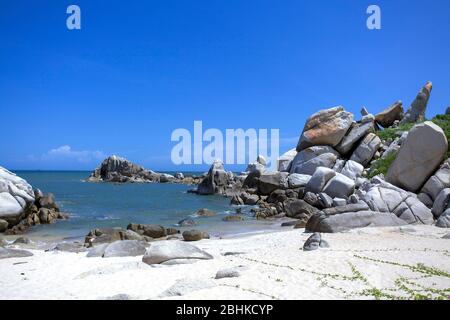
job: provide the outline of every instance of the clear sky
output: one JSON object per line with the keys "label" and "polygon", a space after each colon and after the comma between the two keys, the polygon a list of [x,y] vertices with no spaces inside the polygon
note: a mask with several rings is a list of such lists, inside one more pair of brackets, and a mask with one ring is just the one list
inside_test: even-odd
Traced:
{"label": "clear sky", "polygon": [[[42,0],[36,1],[6,0],[0,2],[0,165],[12,169],[93,169],[105,155],[118,154],[154,170],[204,170],[207,166],[185,166],[178,168],[170,162],[170,152],[175,143],[170,141],[172,131],[177,128],[193,129],[193,120],[202,120],[204,128],[280,128],[281,152],[295,146],[307,116],[320,109],[340,105],[358,115],[362,105],[375,114],[400,98],[408,107],[420,88],[429,79],[434,85],[427,113],[428,118],[450,106],[450,0],[419,1],[403,0],[371,1],[355,0],[289,1],[243,0],[164,0],[156,1]],[[368,30],[366,26],[366,9],[372,3],[381,7],[382,30]],[[66,27],[66,9],[72,3],[81,7],[81,30],[69,31]]]}

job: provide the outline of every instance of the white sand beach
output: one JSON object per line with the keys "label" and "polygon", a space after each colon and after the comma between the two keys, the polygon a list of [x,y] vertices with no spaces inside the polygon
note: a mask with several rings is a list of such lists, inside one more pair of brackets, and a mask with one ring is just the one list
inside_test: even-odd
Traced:
{"label": "white sand beach", "polygon": [[[405,226],[407,227],[366,228],[344,233],[322,234],[322,238],[330,244],[330,248],[320,248],[314,251],[302,251],[303,242],[311,235],[300,229],[222,239],[201,240],[192,243],[214,256],[212,260],[203,260],[190,264],[168,265],[148,265],[142,262],[142,256],[118,258],[86,258],[86,252],[80,253],[34,250],[32,257],[0,259],[0,299],[371,299],[384,298],[389,299],[450,298],[450,239],[441,238],[449,231],[431,226]],[[238,277],[214,279],[219,270],[231,268],[239,273]]]}

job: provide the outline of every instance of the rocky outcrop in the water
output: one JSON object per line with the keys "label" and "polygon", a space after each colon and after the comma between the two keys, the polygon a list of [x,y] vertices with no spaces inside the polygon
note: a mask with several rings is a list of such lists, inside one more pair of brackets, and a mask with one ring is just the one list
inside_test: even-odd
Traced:
{"label": "rocky outcrop in the water", "polygon": [[100,166],[93,171],[87,181],[92,182],[102,182],[125,183],[139,183],[156,182],[165,183],[170,182],[190,184],[196,184],[200,181],[200,177],[190,176],[184,176],[184,174],[180,173],[175,174],[174,176],[166,173],[158,173],[151,170],[148,170],[141,166],[133,163],[124,158],[113,155],[105,159],[100,165]]}
{"label": "rocky outcrop in the water", "polygon": [[226,172],[223,165],[222,161],[217,158],[211,166],[206,176],[197,187],[197,193],[200,195],[209,195],[218,193],[219,194],[225,194],[230,182],[234,181],[234,176],[232,172]]}
{"label": "rocky outcrop in the water", "polygon": [[425,120],[425,113],[432,89],[432,83],[428,81],[420,91],[408,110],[405,115],[401,122],[402,123],[417,122]]}
{"label": "rocky outcrop in the water", "polygon": [[160,178],[159,175],[152,171],[146,169],[141,166],[135,164],[123,158],[113,155],[104,160],[98,168],[94,170],[88,180],[88,181],[93,182],[97,182],[101,181],[108,182],[116,182],[120,183],[129,182],[148,182],[159,181]]}
{"label": "rocky outcrop in the water", "polygon": [[7,234],[18,234],[22,233],[30,227],[39,224],[46,224],[55,222],[58,219],[63,219],[68,218],[66,214],[61,213],[59,208],[55,201],[53,194],[44,195],[40,190],[33,190],[32,186],[26,181],[15,174],[0,166],[0,232]]}

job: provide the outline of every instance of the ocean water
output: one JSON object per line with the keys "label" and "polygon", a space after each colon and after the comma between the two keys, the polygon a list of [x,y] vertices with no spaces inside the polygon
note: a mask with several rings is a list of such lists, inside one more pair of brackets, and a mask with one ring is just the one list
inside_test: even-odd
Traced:
{"label": "ocean water", "polygon": [[[70,219],[62,220],[50,225],[39,225],[31,228],[28,232],[30,236],[75,239],[84,237],[92,228],[119,227],[125,227],[130,223],[159,224],[168,227],[177,227],[177,222],[186,217],[192,217],[196,222],[198,226],[178,229],[201,229],[209,232],[212,237],[224,236],[245,233],[259,232],[275,228],[281,224],[268,221],[256,220],[251,215],[250,211],[251,207],[245,206],[242,209],[244,221],[238,222],[226,222],[221,219],[228,214],[235,212],[236,207],[229,204],[229,199],[217,195],[203,196],[187,193],[187,190],[195,186],[166,183],[127,184],[91,183],[82,181],[89,176],[89,172],[75,171],[16,171],[17,174],[27,180],[30,184],[46,193],[53,193],[62,211],[70,214]],[[196,217],[195,212],[202,208],[207,208],[216,212],[214,217]]]}

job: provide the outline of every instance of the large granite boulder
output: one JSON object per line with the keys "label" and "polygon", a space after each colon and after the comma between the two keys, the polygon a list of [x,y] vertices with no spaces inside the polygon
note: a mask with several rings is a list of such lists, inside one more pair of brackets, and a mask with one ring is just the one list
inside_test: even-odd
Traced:
{"label": "large granite boulder", "polygon": [[444,189],[450,187],[450,160],[446,160],[441,166],[428,180],[424,185],[419,193],[418,198],[425,204],[429,207],[433,206],[433,203],[437,197],[440,192]]}
{"label": "large granite boulder", "polygon": [[309,204],[305,201],[300,199],[289,199],[284,203],[284,207],[286,212],[286,216],[289,217],[297,219],[303,220],[306,222],[313,214],[318,212],[318,209],[317,209]]}
{"label": "large granite boulder", "polygon": [[375,115],[375,121],[382,126],[382,127],[387,128],[393,125],[395,121],[400,120],[402,120],[403,116],[404,110],[403,111],[402,101],[396,101],[396,102],[391,105],[391,106],[379,113]]}
{"label": "large granite boulder", "polygon": [[266,172],[261,175],[258,182],[258,190],[260,194],[264,195],[268,195],[277,189],[284,189],[288,188],[288,172]]}
{"label": "large granite boulder", "polygon": [[177,241],[162,241],[154,243],[148,248],[143,257],[142,261],[150,265],[153,264],[158,264],[165,263],[172,260],[181,261],[203,260],[214,259],[211,255],[195,246],[185,242]]}
{"label": "large granite boulder", "polygon": [[316,194],[321,193],[327,183],[334,177],[335,177],[336,173],[334,170],[324,167],[318,167],[306,185],[305,190],[305,192],[311,192]]}
{"label": "large granite boulder", "polygon": [[441,128],[430,121],[426,121],[413,127],[410,131],[405,141],[402,145],[395,160],[390,167],[387,174],[386,179],[389,182],[408,191],[417,192],[435,171],[444,158],[448,148],[448,143],[445,134]]}
{"label": "large granite boulder", "polygon": [[353,153],[350,159],[361,164],[365,167],[368,165],[381,145],[382,144],[381,140],[378,136],[373,133],[368,133],[365,137],[361,142]]}
{"label": "large granite boulder", "polygon": [[335,146],[339,144],[342,139],[347,132],[351,125],[353,120],[353,114],[345,111],[343,107],[339,106],[330,109],[322,110],[310,116],[306,122],[303,132],[300,138],[296,150],[300,151],[310,146],[323,145]]}
{"label": "large granite boulder", "polygon": [[288,182],[289,188],[298,188],[306,186],[309,181],[311,178],[311,176],[309,175],[293,173],[288,176]]}
{"label": "large granite boulder", "polygon": [[121,241],[117,241],[110,244],[105,248],[103,255],[104,258],[113,257],[118,257],[139,256],[144,255],[145,251],[149,244],[141,241],[133,240],[125,240]]}
{"label": "large granite boulder", "polygon": [[91,182],[113,182],[117,183],[136,182],[144,182],[159,181],[160,175],[152,171],[146,169],[123,158],[114,155],[105,159],[98,168],[93,171],[88,179]]}
{"label": "large granite boulder", "polygon": [[[450,228],[450,209],[447,209],[441,214],[436,223],[436,226],[442,228]],[[450,240],[450,237],[448,237],[449,238]]]}
{"label": "large granite boulder", "polygon": [[210,195],[218,193],[223,194],[228,186],[230,179],[230,174],[224,170],[223,162],[219,159],[216,159],[210,168],[206,176],[197,187],[197,193],[200,195]]}
{"label": "large granite boulder", "polygon": [[33,253],[30,252],[25,250],[13,249],[0,247],[0,259],[17,258],[21,258],[33,256]]}
{"label": "large granite boulder", "polygon": [[448,209],[450,202],[450,188],[445,188],[439,193],[434,202],[431,210],[433,214],[436,219],[440,217],[443,212],[447,209]]}
{"label": "large granite boulder", "polygon": [[414,193],[408,192],[380,179],[372,179],[372,183],[366,185],[358,191],[361,192],[361,200],[367,203],[371,210],[381,212],[389,212],[393,213],[398,217],[409,224],[427,224],[429,225],[433,223],[433,216],[430,209],[425,206],[417,197]]}
{"label": "large granite boulder", "polygon": [[336,147],[336,150],[342,155],[346,155],[350,153],[361,139],[365,137],[370,131],[374,129],[373,117],[366,116],[364,122],[358,123],[353,123],[350,130],[342,140]]}
{"label": "large granite boulder", "polygon": [[343,168],[340,173],[344,175],[353,180],[355,180],[363,174],[364,168],[361,164],[352,160],[348,160],[345,164]]}
{"label": "large granite boulder", "polygon": [[295,173],[311,175],[315,172],[318,167],[325,167],[330,168],[334,167],[336,161],[340,156],[338,152],[329,146],[314,146],[305,149],[297,153],[291,164],[290,173]]}
{"label": "large granite boulder", "polygon": [[330,215],[321,212],[312,216],[308,221],[306,227],[306,231],[313,232],[333,233],[347,231],[351,229],[367,227],[375,227],[398,226],[406,225],[406,222],[398,218],[395,214],[387,212],[365,211],[359,211],[355,212],[346,212],[338,214]]}
{"label": "large granite boulder", "polygon": [[19,223],[21,219],[25,216],[27,211],[34,202],[35,200],[35,195],[32,186],[25,180],[13,173],[2,167],[0,167],[0,219],[8,222],[9,225],[15,225]]}
{"label": "large granite boulder", "polygon": [[346,176],[340,173],[336,173],[334,177],[329,180],[321,191],[323,192],[332,198],[348,198],[354,192],[355,188],[355,181]]}
{"label": "large granite boulder", "polygon": [[411,105],[401,122],[401,124],[406,123],[415,122],[419,122],[425,120],[425,113],[432,89],[432,83],[428,81],[424,87],[420,91]]}

